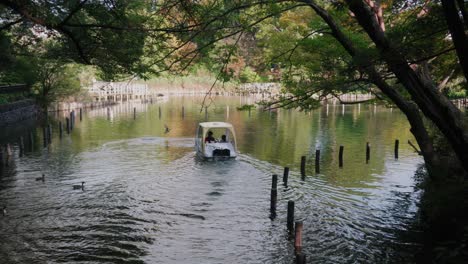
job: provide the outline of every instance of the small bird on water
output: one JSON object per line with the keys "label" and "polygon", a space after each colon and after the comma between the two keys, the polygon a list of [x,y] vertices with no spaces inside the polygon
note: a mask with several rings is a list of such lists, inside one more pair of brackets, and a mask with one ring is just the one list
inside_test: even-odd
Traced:
{"label": "small bird on water", "polygon": [[171,129],[165,124],[164,123],[165,130],[165,134],[169,133]]}
{"label": "small bird on water", "polygon": [[39,181],[40,181],[44,182],[45,180],[45,174],[42,174],[42,177],[38,177],[34,180]]}
{"label": "small bird on water", "polygon": [[73,189],[76,190],[80,190],[78,189],[84,190],[84,182],[85,184],[84,180],[81,184],[82,185],[73,185]]}

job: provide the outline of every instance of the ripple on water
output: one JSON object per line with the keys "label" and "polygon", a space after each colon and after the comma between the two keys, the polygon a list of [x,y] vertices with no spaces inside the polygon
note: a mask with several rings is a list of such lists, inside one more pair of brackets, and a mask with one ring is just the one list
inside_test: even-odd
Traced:
{"label": "ripple on water", "polygon": [[[269,220],[269,200],[272,172],[282,172],[281,167],[242,154],[237,160],[206,162],[196,160],[193,149],[193,139],[179,139],[147,137],[106,143],[102,147],[76,154],[73,159],[79,161],[71,163],[52,154],[46,169],[49,173],[44,183],[35,182],[36,172],[45,170],[42,158],[33,156],[22,162],[22,169],[13,176],[0,178],[0,199],[8,204],[9,216],[0,220],[0,226],[4,240],[0,244],[0,252],[16,251],[6,259],[13,261],[29,262],[35,259],[26,254],[32,250],[39,260],[56,262],[167,263],[292,263],[293,249],[285,229],[287,200],[296,201],[296,219],[304,221],[304,251],[312,262],[327,263],[375,263],[391,258],[392,254],[384,251],[397,243],[395,230],[405,229],[409,219],[413,216],[415,195],[411,185],[394,178],[384,177],[357,187],[350,187],[331,184],[326,175],[309,176],[303,182],[297,172],[291,170],[288,187],[279,184],[277,220]],[[413,167],[401,161],[397,164],[388,162],[389,167],[401,173]],[[84,191],[73,191],[71,185],[86,181]]]}

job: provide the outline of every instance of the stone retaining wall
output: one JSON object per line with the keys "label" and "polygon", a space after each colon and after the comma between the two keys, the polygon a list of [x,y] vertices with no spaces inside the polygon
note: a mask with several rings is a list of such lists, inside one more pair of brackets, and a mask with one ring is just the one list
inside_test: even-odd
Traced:
{"label": "stone retaining wall", "polygon": [[36,118],[39,112],[39,108],[38,107],[33,100],[24,100],[4,105],[0,105],[0,126],[4,126],[15,123],[20,121],[29,119]]}

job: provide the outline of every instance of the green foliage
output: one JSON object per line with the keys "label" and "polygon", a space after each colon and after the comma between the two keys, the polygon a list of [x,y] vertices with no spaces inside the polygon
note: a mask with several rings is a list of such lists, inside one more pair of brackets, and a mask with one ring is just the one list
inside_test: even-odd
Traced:
{"label": "green foliage", "polygon": [[259,75],[250,67],[247,66],[240,72],[239,77],[239,81],[242,83],[246,83],[259,82],[261,79]]}
{"label": "green foliage", "polygon": [[245,104],[239,107],[237,107],[235,108],[239,111],[248,111],[256,108],[256,106],[252,104]]}
{"label": "green foliage", "polygon": [[33,91],[39,104],[46,108],[51,103],[61,99],[63,99],[79,92],[81,88],[80,80],[77,75],[80,69],[80,66],[73,64],[67,64],[63,65],[61,61],[45,61],[35,70],[38,77],[38,82],[33,85]]}

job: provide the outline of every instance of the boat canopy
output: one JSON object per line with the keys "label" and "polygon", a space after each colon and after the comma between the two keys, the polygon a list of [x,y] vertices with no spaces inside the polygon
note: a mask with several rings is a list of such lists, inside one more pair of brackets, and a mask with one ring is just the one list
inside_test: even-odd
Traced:
{"label": "boat canopy", "polygon": [[199,123],[199,127],[200,126],[204,128],[233,128],[232,124],[225,122],[201,122],[203,123]]}

